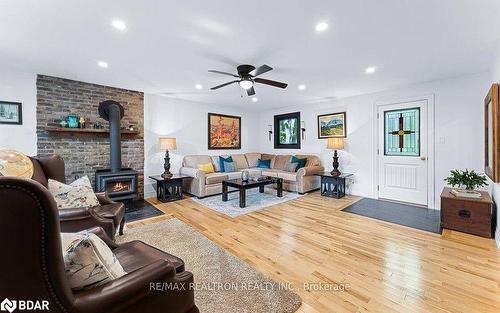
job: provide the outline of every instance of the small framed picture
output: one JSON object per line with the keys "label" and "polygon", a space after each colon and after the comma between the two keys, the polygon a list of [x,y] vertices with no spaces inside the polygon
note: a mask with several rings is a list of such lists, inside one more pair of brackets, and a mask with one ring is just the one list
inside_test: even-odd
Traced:
{"label": "small framed picture", "polygon": [[0,124],[5,124],[22,125],[22,104],[20,103],[14,102],[0,101]]}
{"label": "small framed picture", "polygon": [[334,113],[330,114],[318,115],[317,119],[318,127],[318,139],[322,139],[326,138],[335,137],[346,138],[346,112],[341,112],[339,113]]}

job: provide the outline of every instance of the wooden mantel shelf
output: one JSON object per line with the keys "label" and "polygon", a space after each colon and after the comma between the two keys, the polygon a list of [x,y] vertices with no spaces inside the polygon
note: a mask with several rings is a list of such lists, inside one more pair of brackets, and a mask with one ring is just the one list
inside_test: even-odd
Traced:
{"label": "wooden mantel shelf", "polygon": [[[81,128],[48,128],[47,131],[50,132],[60,133],[79,134],[109,134],[109,129],[105,129]],[[140,133],[139,131],[121,130],[121,134],[126,135],[139,135]]]}

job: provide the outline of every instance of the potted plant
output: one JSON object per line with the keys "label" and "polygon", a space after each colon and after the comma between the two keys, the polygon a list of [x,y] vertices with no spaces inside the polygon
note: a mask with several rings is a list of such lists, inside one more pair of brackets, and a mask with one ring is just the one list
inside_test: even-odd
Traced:
{"label": "potted plant", "polygon": [[480,198],[481,194],[473,189],[486,186],[487,186],[487,180],[485,175],[479,174],[473,170],[470,171],[466,169],[465,171],[459,170],[450,170],[450,176],[444,179],[447,183],[453,187],[457,186],[460,189],[452,189],[451,193],[459,197],[476,198]]}

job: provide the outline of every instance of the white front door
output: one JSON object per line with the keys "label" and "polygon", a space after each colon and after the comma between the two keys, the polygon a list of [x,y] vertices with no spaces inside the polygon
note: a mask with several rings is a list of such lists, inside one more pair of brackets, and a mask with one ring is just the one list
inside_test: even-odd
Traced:
{"label": "white front door", "polygon": [[378,106],[378,174],[379,178],[378,187],[378,197],[381,198],[428,206],[428,164],[427,160],[428,142],[427,100],[418,101]]}

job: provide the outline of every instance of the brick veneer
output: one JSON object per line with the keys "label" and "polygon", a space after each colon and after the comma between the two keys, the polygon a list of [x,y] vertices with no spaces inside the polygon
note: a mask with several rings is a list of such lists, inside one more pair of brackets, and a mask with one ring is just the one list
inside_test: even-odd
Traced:
{"label": "brick veneer", "polygon": [[37,120],[38,154],[60,154],[66,162],[66,177],[69,182],[73,181],[76,175],[80,176],[88,175],[93,185],[95,170],[99,168],[109,168],[109,138],[107,134],[79,134],[75,135],[60,133],[48,132],[47,128],[59,127],[59,122],[70,114],[83,115],[92,123],[98,121],[108,129],[108,122],[98,116],[98,104],[105,100],[114,100],[118,102],[124,107],[125,115],[121,122],[122,126],[134,125],[140,131],[140,135],[128,136],[122,136],[122,167],[130,167],[139,172],[139,193],[143,198],[144,142],[143,124],[144,104],[144,94],[140,92],[87,83],[43,75],[37,75]]}

